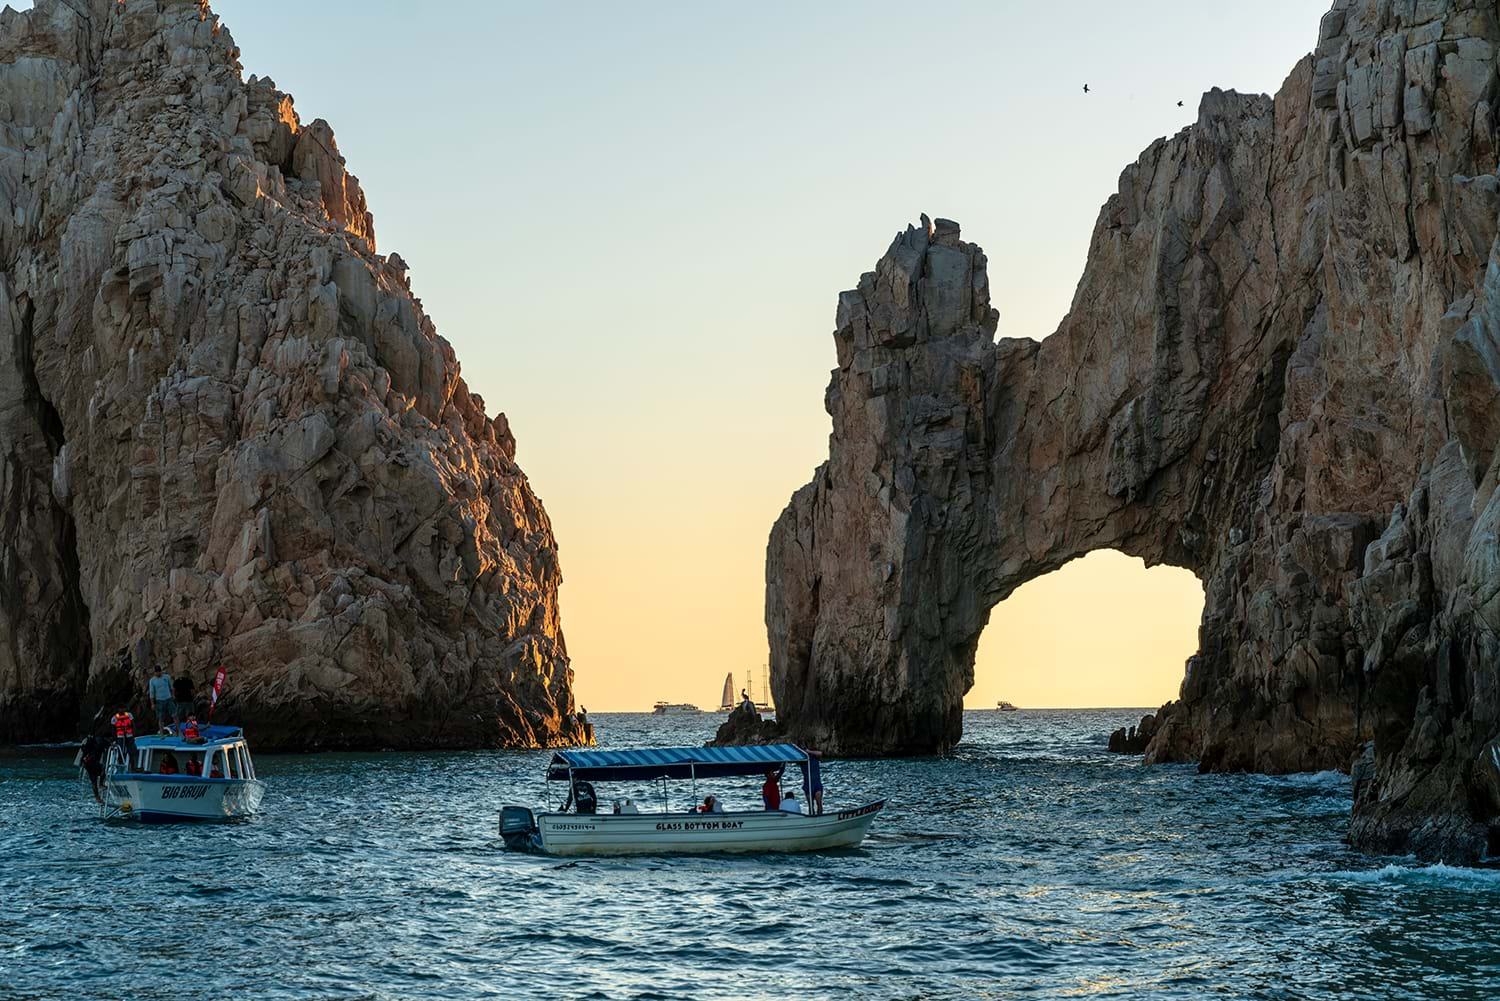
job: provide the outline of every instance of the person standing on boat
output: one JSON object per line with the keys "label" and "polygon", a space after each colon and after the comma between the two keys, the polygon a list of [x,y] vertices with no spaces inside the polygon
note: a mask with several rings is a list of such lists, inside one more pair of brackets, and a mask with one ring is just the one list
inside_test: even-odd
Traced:
{"label": "person standing on boat", "polygon": [[156,714],[158,727],[163,729],[176,722],[176,713],[173,698],[172,677],[164,673],[159,663],[154,669],[152,677],[148,680],[148,689]]}
{"label": "person standing on boat", "polygon": [[192,715],[196,712],[194,684],[190,677],[185,674],[173,680],[173,692],[176,714],[179,718]]}
{"label": "person standing on boat", "polygon": [[782,773],[782,769],[772,769],[765,772],[766,779],[761,791],[764,807],[767,811],[773,811],[779,809],[781,801],[781,795],[779,783]]}
{"label": "person standing on boat", "polygon": [[823,795],[824,787],[821,779],[820,762],[821,752],[808,749],[807,780],[809,800],[808,811],[809,815],[823,815]]}

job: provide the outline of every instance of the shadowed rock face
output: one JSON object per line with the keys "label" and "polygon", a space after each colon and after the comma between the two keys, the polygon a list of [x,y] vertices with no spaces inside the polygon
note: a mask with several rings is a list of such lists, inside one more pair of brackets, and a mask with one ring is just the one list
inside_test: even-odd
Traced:
{"label": "shadowed rock face", "polygon": [[251,726],[259,747],[546,745],[578,737],[557,604],[558,562],[549,520],[516,463],[505,416],[490,418],[412,293],[399,256],[377,254],[372,218],[325,121],[302,124],[289,97],[261,78],[242,79],[234,41],[205,5],[189,0],[40,0],[33,11],[0,13],[0,384],[0,743],[69,737],[100,703],[141,696],[148,661],[205,686],[218,663],[228,667],[227,718]]}
{"label": "shadowed rock face", "polygon": [[977,642],[992,607],[1023,583],[1093,549],[1108,548],[1194,571],[1206,589],[1199,652],[1189,661],[1180,699],[1159,713],[1148,760],[1198,759],[1205,769],[1283,771],[1345,767],[1371,741],[1372,762],[1360,771],[1351,836],[1362,847],[1472,860],[1500,838],[1500,779],[1488,749],[1500,736],[1500,494],[1500,254],[1495,101],[1499,29],[1493,4],[1340,2],[1324,19],[1316,53],[1297,64],[1276,98],[1209,92],[1192,127],[1145,150],[1101,212],[1070,313],[1046,341],[995,340],[983,254],[946,220],[907,229],[838,306],[836,368],[825,399],[833,421],[829,458],[776,521],[768,547],[766,608],[774,699],[789,736],[837,753],[875,754],[945,751],[957,740]]}

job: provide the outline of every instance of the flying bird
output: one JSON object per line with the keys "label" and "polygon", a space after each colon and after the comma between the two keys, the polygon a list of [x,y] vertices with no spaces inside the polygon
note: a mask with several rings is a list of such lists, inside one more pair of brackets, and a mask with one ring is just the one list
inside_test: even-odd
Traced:
{"label": "flying bird", "polygon": [[1083,92],[1086,94],[1090,92],[1089,85],[1085,83],[1083,86]]}
{"label": "flying bird", "polygon": [[1180,100],[1176,103],[1178,107],[1182,107],[1184,106],[1184,102]]}

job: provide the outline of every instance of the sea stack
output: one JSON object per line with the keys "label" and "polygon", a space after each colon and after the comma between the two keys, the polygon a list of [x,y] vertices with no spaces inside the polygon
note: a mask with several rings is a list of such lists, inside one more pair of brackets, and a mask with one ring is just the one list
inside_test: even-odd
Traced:
{"label": "sea stack", "polygon": [[957,741],[977,643],[993,606],[1023,583],[1101,547],[1192,570],[1206,590],[1198,653],[1189,660],[1179,700],[1158,717],[1147,760],[1196,760],[1209,770],[1345,769],[1364,751],[1350,836],[1359,847],[1461,861],[1500,848],[1500,776],[1490,754],[1500,732],[1500,266],[1496,56],[1500,30],[1494,5],[1339,1],[1323,20],[1315,52],[1296,65],[1275,98],[1214,90],[1203,96],[1194,125],[1145,149],[1100,213],[1070,312],[1047,340],[998,339],[983,254],[952,222],[926,220],[897,234],[883,258],[837,303],[837,363],[825,398],[832,420],[829,457],[776,521],[768,546],[766,611],[775,704],[790,737],[839,754],[943,752]]}
{"label": "sea stack", "polygon": [[578,738],[557,597],[560,572],[551,524],[518,465],[509,425],[464,384],[454,352],[423,312],[399,255],[378,253],[372,215],[324,120],[307,123],[268,78],[244,77],[230,31],[198,0],[39,0],[32,11],[0,13],[0,327],[0,743],[72,738],[98,705],[142,698],[145,665],[158,662],[204,686],[218,664],[228,668],[225,717],[252,730],[258,748],[550,745]]}

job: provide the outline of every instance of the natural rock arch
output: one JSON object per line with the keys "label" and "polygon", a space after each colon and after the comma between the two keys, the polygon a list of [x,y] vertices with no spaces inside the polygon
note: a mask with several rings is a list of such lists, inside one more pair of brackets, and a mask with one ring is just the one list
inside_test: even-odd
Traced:
{"label": "natural rock arch", "polygon": [[[907,228],[856,290],[841,295],[836,339],[840,364],[826,398],[835,426],[829,460],[795,497],[773,531],[768,560],[768,622],[772,643],[772,676],[780,717],[804,739],[848,753],[928,752],[950,748],[961,733],[962,695],[972,684],[974,652],[992,608],[1019,586],[1095,549],[1110,549],[1211,577],[1208,526],[1229,516],[1209,468],[1270,465],[1254,423],[1280,402],[1264,400],[1268,379],[1253,379],[1243,391],[1253,398],[1210,414],[1208,386],[1224,363],[1242,367],[1260,338],[1216,317],[1206,331],[1202,309],[1157,309],[1187,281],[1195,298],[1208,299],[1217,286],[1218,265],[1195,254],[1176,226],[1111,231],[1104,238],[1121,269],[1079,289],[1080,298],[1143,297],[1138,310],[1108,317],[1114,329],[1100,330],[1101,313],[1075,311],[1058,335],[1043,341],[993,339],[998,315],[989,302],[984,253],[961,239],[956,223]],[[1145,289],[1125,290],[1131,268],[1140,273]],[[1221,439],[1225,455],[1206,458]]]}
{"label": "natural rock arch", "polygon": [[787,734],[835,753],[941,752],[958,738],[976,641],[992,607],[1021,583],[1102,546],[1192,570],[1206,586],[1199,649],[1147,757],[1199,760],[1205,768],[1279,771],[1349,766],[1360,749],[1351,837],[1365,847],[1469,859],[1500,842],[1500,773],[1490,761],[1500,738],[1500,453],[1500,334],[1496,96],[1500,24],[1492,7],[1340,0],[1323,20],[1317,51],[1296,66],[1275,99],[1214,91],[1204,96],[1195,125],[1146,149],[1101,212],[1070,313],[1047,341],[997,341],[982,252],[942,219],[901,232],[874,270],[839,298],[836,368],[825,399],[833,421],[829,457],[776,521],[768,547],[766,608],[773,693]]}

